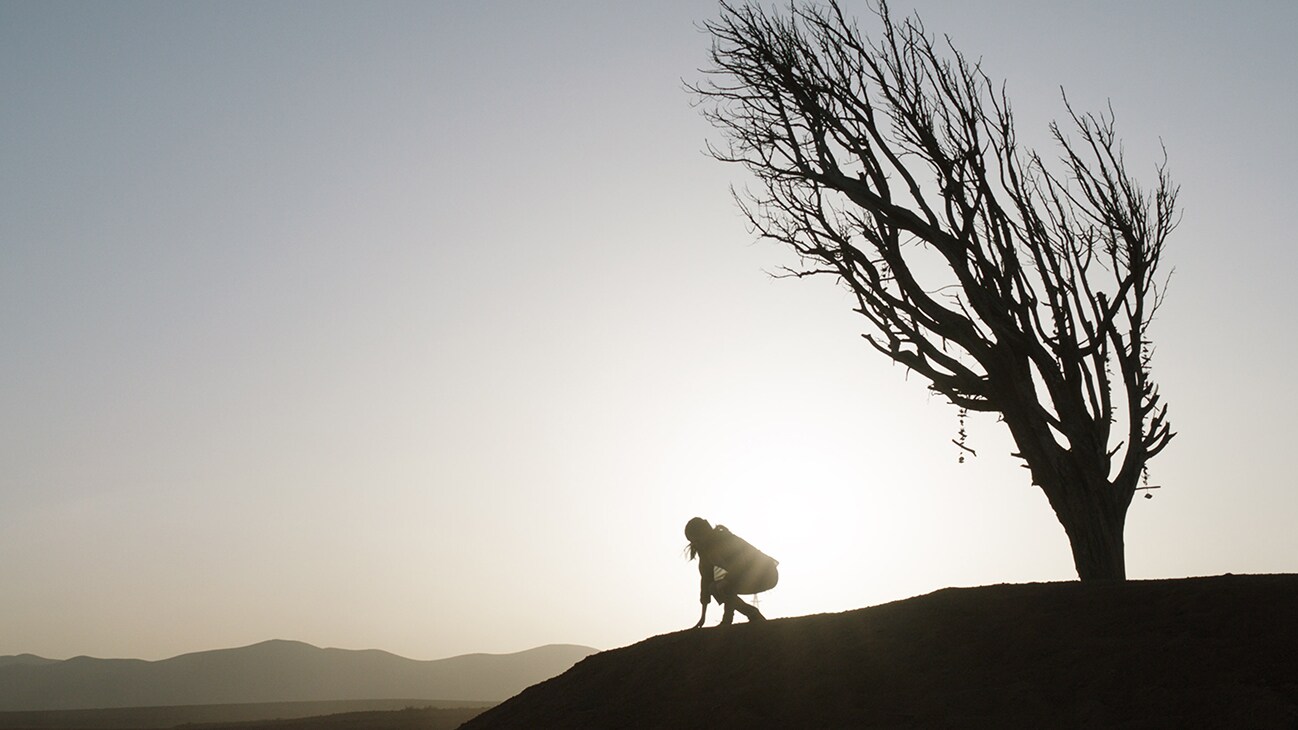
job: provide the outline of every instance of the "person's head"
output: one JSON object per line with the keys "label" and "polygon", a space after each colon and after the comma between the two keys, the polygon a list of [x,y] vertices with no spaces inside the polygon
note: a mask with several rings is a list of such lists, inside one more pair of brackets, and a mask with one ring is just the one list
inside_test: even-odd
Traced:
{"label": "person's head", "polygon": [[708,521],[700,517],[694,517],[688,521],[683,532],[689,542],[688,550],[690,559],[697,557],[698,546],[710,536],[714,529]]}

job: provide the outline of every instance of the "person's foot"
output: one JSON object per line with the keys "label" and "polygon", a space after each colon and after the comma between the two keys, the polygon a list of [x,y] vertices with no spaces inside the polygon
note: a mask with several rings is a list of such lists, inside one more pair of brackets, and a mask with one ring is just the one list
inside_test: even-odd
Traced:
{"label": "person's foot", "polygon": [[734,613],[734,608],[728,605],[726,605],[722,618],[719,625],[730,625],[733,623]]}
{"label": "person's foot", "polygon": [[749,605],[739,609],[750,622],[761,621],[767,620],[757,607]]}

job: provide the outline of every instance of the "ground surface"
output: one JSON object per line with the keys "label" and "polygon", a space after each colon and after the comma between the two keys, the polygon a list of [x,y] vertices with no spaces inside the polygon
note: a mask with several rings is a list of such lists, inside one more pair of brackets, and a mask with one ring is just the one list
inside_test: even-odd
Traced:
{"label": "ground surface", "polygon": [[410,708],[394,711],[343,713],[317,717],[243,723],[183,726],[184,730],[453,730],[481,712],[483,708]]}
{"label": "ground surface", "polygon": [[1298,575],[1234,576],[1099,584],[1057,583],[954,589],[863,610],[669,634],[589,657],[564,674],[533,687],[466,723],[465,730],[512,728],[873,728],[877,727],[1168,728],[1211,727],[1298,728]]}
{"label": "ground surface", "polygon": [[452,730],[494,703],[411,699],[270,703],[124,708],[89,710],[20,711],[0,712],[0,730],[168,730],[175,727],[190,730],[308,730]]}

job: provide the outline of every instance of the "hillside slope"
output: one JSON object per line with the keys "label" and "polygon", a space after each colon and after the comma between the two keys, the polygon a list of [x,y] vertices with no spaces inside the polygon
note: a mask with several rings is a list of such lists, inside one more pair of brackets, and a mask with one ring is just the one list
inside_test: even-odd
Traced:
{"label": "hillside slope", "polygon": [[497,701],[563,671],[595,650],[585,646],[553,645],[505,655],[474,654],[433,661],[418,661],[375,650],[322,649],[304,643],[276,640],[240,648],[193,653],[159,661],[79,657],[63,661],[0,661],[0,710],[43,710],[400,698]]}
{"label": "hillside slope", "polygon": [[1231,576],[1099,584],[1057,583],[954,589],[862,610],[674,633],[589,657],[565,673],[530,689],[468,722],[463,730],[510,728],[660,728],[1081,727],[1130,728],[1167,727],[1298,727],[1298,575]]}

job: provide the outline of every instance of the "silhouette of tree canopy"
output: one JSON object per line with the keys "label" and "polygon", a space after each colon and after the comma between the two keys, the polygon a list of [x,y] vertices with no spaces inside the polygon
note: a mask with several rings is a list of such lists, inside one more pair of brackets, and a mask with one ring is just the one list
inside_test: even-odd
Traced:
{"label": "silhouette of tree canopy", "polygon": [[744,166],[761,185],[736,199],[759,236],[789,246],[802,263],[783,272],[793,277],[828,275],[845,285],[871,327],[865,337],[876,350],[928,379],[929,387],[963,410],[1000,413],[1035,484],[1043,490],[1070,540],[1080,579],[1125,579],[1123,524],[1148,463],[1174,436],[1150,370],[1151,347],[1146,334],[1167,285],[1159,271],[1165,244],[1177,222],[1176,197],[1163,154],[1151,192],[1129,175],[1110,110],[1105,114],[1076,113],[1064,97],[1071,132],[1052,122],[1049,129],[1060,156],[1051,162],[1019,143],[1005,86],[997,84],[946,39],[934,40],[916,16],[897,21],[882,1],[870,6],[881,25],[871,39],[832,1],[779,12],[722,2],[720,18],[705,24],[713,42],[702,82],[690,86],[707,118],[725,134],[726,145],[709,147],[715,158]]}

